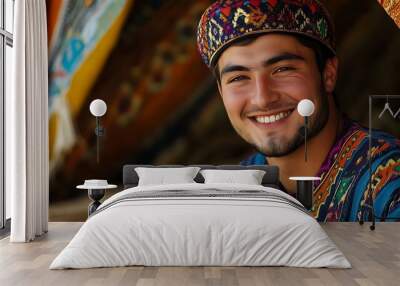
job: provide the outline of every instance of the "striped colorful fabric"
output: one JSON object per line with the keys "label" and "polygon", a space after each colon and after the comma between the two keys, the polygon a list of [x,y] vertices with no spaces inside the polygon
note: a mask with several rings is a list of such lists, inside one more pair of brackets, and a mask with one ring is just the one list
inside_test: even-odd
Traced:
{"label": "striped colorful fabric", "polygon": [[[368,129],[351,120],[345,119],[345,124],[342,132],[331,149],[316,176],[320,176],[322,180],[314,184],[314,209],[313,214],[318,221],[356,221],[360,219],[362,206],[367,201],[370,179],[368,155],[369,146]],[[400,221],[400,140],[387,133],[377,130],[373,130],[372,135],[371,162],[371,192],[375,214],[379,220]],[[240,165],[268,164],[266,159],[261,153],[256,153],[246,160],[242,161]],[[364,220],[368,220],[367,212],[364,212]]]}

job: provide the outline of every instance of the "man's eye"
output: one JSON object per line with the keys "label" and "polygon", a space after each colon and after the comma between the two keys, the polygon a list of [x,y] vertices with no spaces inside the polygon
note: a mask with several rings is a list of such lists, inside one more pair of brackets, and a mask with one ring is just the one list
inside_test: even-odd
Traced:
{"label": "man's eye", "polygon": [[273,74],[286,71],[292,70],[295,68],[289,67],[281,67],[277,68],[276,70],[274,70]]}
{"label": "man's eye", "polygon": [[236,82],[241,81],[249,78],[245,76],[237,76],[233,78],[229,80],[228,79],[228,83]]}

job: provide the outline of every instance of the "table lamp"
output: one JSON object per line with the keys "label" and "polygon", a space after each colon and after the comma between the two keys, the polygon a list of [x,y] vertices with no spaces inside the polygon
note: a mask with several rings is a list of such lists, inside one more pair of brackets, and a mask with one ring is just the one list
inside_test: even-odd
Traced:
{"label": "table lamp", "polygon": [[107,110],[107,106],[105,102],[100,99],[96,99],[91,102],[90,107],[91,108],[89,108],[92,115],[95,116],[96,120],[96,126],[95,131],[97,142],[97,163],[99,163],[100,159],[99,153],[100,145],[100,137],[104,136],[104,132],[105,132],[104,128],[101,126],[100,121],[100,117],[101,117],[105,114]]}
{"label": "table lamp", "polygon": [[298,103],[297,110],[300,115],[304,117],[304,131],[303,135],[305,140],[305,162],[307,162],[307,143],[308,123],[308,118],[314,113],[315,107],[312,101],[308,99],[303,99],[305,100],[302,100]]}
{"label": "table lamp", "polygon": [[[304,205],[306,209],[311,211],[313,207],[313,181],[321,179],[317,177],[292,177],[289,179],[297,181],[297,199]],[[304,118],[304,126],[300,129],[300,133],[303,135],[305,142],[305,162],[307,162],[307,137],[309,121],[309,117],[314,113],[315,107],[312,101],[307,99],[299,101],[297,108],[298,113]]]}

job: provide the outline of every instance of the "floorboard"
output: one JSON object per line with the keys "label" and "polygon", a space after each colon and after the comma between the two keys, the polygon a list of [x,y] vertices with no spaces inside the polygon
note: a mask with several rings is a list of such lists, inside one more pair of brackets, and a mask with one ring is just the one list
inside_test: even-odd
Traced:
{"label": "floorboard", "polygon": [[322,225],[331,238],[344,253],[354,268],[345,270],[339,269],[315,269],[280,267],[130,267],[75,270],[48,270],[49,265],[52,261],[71,239],[81,226],[80,222],[57,223],[52,221],[49,225],[49,232],[31,243],[9,243],[9,238],[0,239],[0,285],[4,286],[29,285],[64,285],[68,286],[77,285],[125,285],[148,286],[178,286],[182,285],[205,286],[223,285],[230,286],[298,285],[380,285],[385,286],[400,285],[399,275],[400,271],[400,223],[378,223],[375,231],[370,231],[367,223],[361,226],[356,223],[328,223]]}

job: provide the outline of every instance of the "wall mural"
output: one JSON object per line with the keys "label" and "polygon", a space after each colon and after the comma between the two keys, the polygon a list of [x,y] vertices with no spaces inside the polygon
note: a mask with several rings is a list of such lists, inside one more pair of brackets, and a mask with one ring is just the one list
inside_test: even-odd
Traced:
{"label": "wall mural", "polygon": [[[145,1],[123,0],[106,0],[64,1],[48,0],[49,50],[49,75],[50,149],[51,165],[50,198],[53,203],[85,194],[76,192],[75,186],[90,178],[105,178],[116,184],[121,184],[122,166],[127,163],[172,164],[236,164],[254,150],[234,132],[227,117],[214,80],[197,52],[195,31],[202,12],[212,1],[157,0]],[[340,67],[337,94],[341,108],[353,118],[368,125],[368,94],[400,94],[400,83],[396,72],[400,63],[400,31],[394,22],[398,20],[398,5],[390,1],[361,0],[353,1],[333,0],[326,3],[335,20],[337,32]],[[96,164],[96,152],[95,121],[89,110],[90,101],[97,98],[103,99],[108,105],[107,113],[101,121],[107,131],[101,143],[101,162]],[[399,128],[391,122],[380,120],[375,127],[384,129],[400,136]],[[383,6],[393,18],[389,17],[379,4]]]}
{"label": "wall mural", "polygon": [[378,1],[384,8],[387,12],[393,19],[400,28],[400,1],[396,0],[378,0]]}
{"label": "wall mural", "polygon": [[73,121],[75,116],[81,108],[85,98],[93,85],[102,67],[115,43],[127,13],[131,7],[132,1],[122,0],[109,0],[105,1],[51,1],[50,5],[49,22],[49,98],[51,141],[50,143],[51,169],[58,163],[62,154],[70,149],[76,143],[76,134]]}

